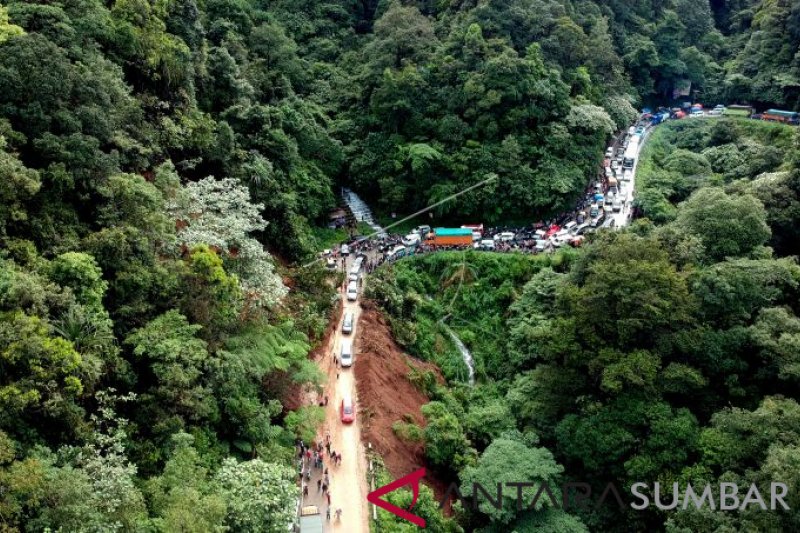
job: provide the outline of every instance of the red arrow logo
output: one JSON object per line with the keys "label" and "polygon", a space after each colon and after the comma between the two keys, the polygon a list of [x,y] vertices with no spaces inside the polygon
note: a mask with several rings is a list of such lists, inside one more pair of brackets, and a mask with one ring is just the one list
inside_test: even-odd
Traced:
{"label": "red arrow logo", "polygon": [[422,518],[411,513],[384,500],[379,498],[402,487],[408,485],[412,485],[413,498],[410,507],[411,510],[415,505],[419,495],[419,485],[426,472],[425,468],[423,467],[395,481],[377,489],[367,495],[367,500],[377,506],[389,512],[422,528],[426,528],[426,521]]}

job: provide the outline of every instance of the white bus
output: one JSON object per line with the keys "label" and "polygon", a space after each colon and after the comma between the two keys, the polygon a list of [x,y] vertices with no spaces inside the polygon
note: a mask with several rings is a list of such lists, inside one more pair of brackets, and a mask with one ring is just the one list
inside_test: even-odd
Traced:
{"label": "white bus", "polygon": [[640,136],[634,135],[629,142],[624,154],[623,159],[623,169],[632,169],[634,166],[637,155],[638,156]]}

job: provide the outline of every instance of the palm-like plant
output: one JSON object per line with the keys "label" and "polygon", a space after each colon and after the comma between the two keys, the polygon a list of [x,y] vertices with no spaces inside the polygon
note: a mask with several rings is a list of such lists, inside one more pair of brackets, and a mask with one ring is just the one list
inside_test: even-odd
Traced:
{"label": "palm-like plant", "polygon": [[72,305],[53,325],[54,332],[63,338],[71,342],[79,352],[98,352],[114,343],[114,337],[107,317],[88,311],[83,307],[78,305]]}

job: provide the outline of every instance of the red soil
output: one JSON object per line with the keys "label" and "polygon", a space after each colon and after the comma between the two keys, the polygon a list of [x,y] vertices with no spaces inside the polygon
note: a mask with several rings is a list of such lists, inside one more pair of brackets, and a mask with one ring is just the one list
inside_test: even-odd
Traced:
{"label": "red soil", "polygon": [[[393,339],[387,320],[372,302],[362,301],[362,311],[357,328],[355,373],[362,424],[362,441],[380,454],[389,472],[396,478],[404,476],[426,464],[423,444],[404,441],[393,432],[392,425],[398,421],[406,421],[409,417],[421,428],[427,423],[420,411],[421,406],[429,402],[429,398],[409,380],[408,375],[412,369],[433,371],[440,382],[444,382],[439,369],[435,365],[417,360],[405,354]],[[437,499],[442,497],[447,487],[446,483],[433,477],[429,467],[424,482],[434,490]]]}

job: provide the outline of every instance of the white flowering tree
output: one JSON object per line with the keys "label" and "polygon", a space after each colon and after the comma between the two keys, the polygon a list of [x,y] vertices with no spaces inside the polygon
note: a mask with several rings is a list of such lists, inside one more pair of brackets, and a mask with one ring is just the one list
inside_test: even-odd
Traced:
{"label": "white flowering tree", "polygon": [[250,202],[248,189],[235,179],[229,178],[218,180],[211,176],[199,181],[186,184],[170,203],[169,208],[178,225],[178,244],[189,249],[201,244],[207,244],[220,254],[228,271],[237,275],[243,290],[250,302],[263,307],[273,306],[286,294],[287,290],[275,269],[272,257],[252,235],[253,232],[263,231],[268,225],[259,212],[264,206]]}
{"label": "white flowering tree", "polygon": [[588,103],[578,103],[571,107],[565,121],[570,130],[575,131],[579,131],[591,134],[598,133],[605,135],[610,135],[615,129],[615,124],[604,108]]}
{"label": "white flowering tree", "polygon": [[232,531],[251,533],[285,533],[294,521],[299,490],[295,483],[295,472],[289,467],[256,459],[244,462],[239,462],[232,458],[226,458],[215,477],[219,489],[228,505],[227,522]]}
{"label": "white flowering tree", "polygon": [[627,128],[636,120],[638,113],[632,104],[629,96],[615,95],[611,95],[604,101],[603,106],[616,125],[617,129]]}

